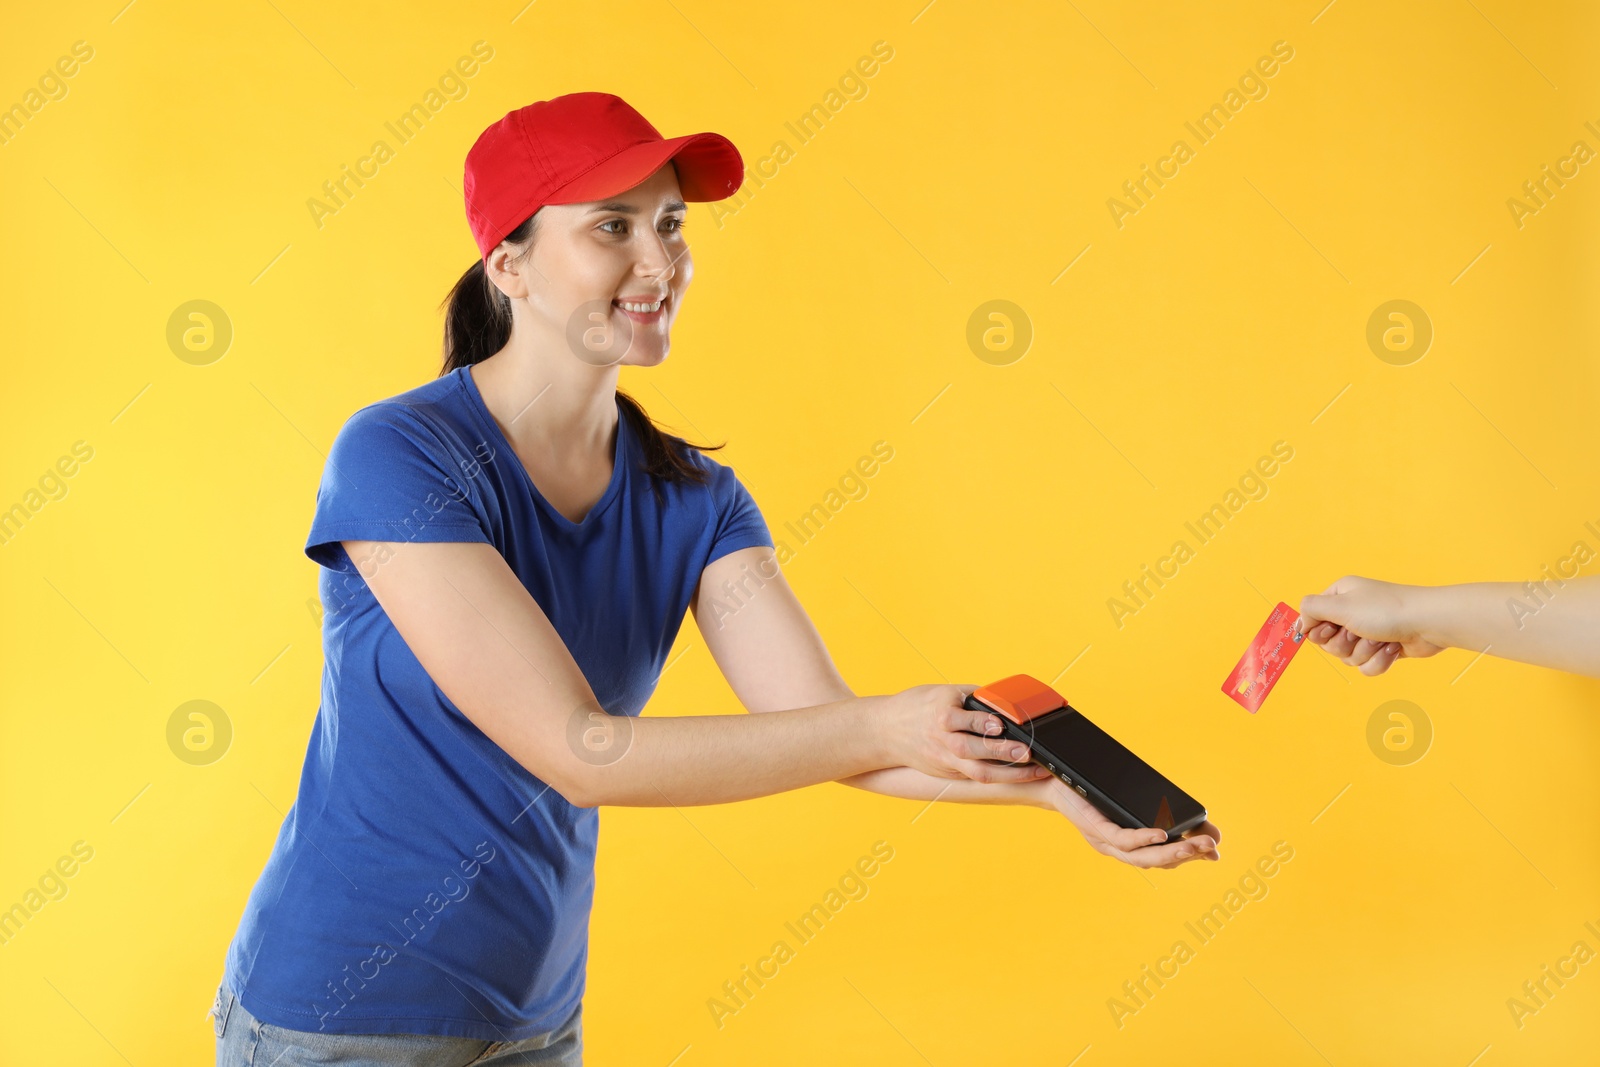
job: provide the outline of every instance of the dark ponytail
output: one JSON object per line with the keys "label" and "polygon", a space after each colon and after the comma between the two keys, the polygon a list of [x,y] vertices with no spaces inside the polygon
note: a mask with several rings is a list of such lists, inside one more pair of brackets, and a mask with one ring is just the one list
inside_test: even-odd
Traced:
{"label": "dark ponytail", "polygon": [[[441,376],[486,359],[503,349],[510,339],[513,320],[510,299],[488,280],[483,260],[479,259],[462,275],[441,305],[445,312]],[[694,445],[661,429],[634,398],[619,388],[616,393],[622,418],[627,418],[635,436],[642,446],[647,474],[667,481],[706,484],[709,474],[687,458],[687,449],[694,448],[704,452],[719,450],[726,445]],[[528,255],[537,226],[536,216],[530,216],[504,239],[514,244],[530,243],[517,258]]]}

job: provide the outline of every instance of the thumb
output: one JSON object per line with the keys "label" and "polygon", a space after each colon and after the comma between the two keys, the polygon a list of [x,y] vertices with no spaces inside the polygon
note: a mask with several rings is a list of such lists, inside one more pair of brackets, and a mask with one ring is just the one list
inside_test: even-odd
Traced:
{"label": "thumb", "polygon": [[1343,625],[1342,611],[1338,608],[1338,597],[1331,594],[1308,594],[1301,599],[1296,627],[1299,633],[1308,634],[1321,622],[1325,621]]}

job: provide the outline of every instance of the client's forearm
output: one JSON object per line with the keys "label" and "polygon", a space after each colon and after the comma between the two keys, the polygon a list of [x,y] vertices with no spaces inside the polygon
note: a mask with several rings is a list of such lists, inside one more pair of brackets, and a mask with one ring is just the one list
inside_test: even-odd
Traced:
{"label": "client's forearm", "polygon": [[1431,587],[1415,587],[1415,612],[1422,638],[1436,644],[1451,646],[1600,678],[1600,576],[1568,579],[1558,586],[1554,580],[1537,583],[1483,582]]}

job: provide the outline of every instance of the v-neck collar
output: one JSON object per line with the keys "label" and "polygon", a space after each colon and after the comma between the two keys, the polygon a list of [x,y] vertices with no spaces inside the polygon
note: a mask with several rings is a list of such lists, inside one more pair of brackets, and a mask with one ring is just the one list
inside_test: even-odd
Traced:
{"label": "v-neck collar", "polygon": [[541,504],[551,519],[567,530],[577,532],[588,530],[595,525],[594,518],[607,508],[619,493],[623,481],[627,451],[624,438],[627,434],[627,420],[623,415],[618,401],[618,421],[614,444],[613,467],[611,479],[603,495],[585,514],[581,522],[574,522],[559,511],[540,492],[483,398],[469,365],[457,369],[456,373],[472,405],[494,440],[508,455],[534,499]]}

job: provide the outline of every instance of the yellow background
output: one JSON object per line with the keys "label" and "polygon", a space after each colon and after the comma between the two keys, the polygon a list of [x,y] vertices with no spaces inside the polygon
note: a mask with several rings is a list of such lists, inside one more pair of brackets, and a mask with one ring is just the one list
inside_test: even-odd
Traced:
{"label": "yellow background", "polygon": [[[1592,162],[1519,230],[1505,202],[1600,124],[1593,8],[1504,2],[1167,5],[872,2],[775,9],[732,2],[386,5],[110,3],[14,10],[0,45],[0,104],[17,100],[79,39],[95,54],[0,153],[7,374],[0,437],[0,507],[17,503],[78,439],[95,454],[0,552],[0,643],[5,659],[0,906],[10,906],[78,839],[95,854],[0,952],[0,1062],[210,1063],[209,1007],[228,941],[296,787],[322,666],[304,539],[326,450],[347,415],[437,373],[441,298],[475,256],[459,195],[463,154],[484,126],[530,101],[581,89],[622,94],[667,135],[716,129],[756,160],[783,138],[795,153],[733,216],[691,206],[696,275],[666,365],[622,378],[662,424],[725,449],[779,537],[881,439],[895,454],[786,569],[857,693],[1036,674],[1204,802],[1223,832],[1221,862],[1146,873],[1095,855],[1063,818],[1033,809],[917,804],[830,785],[716,809],[604,810],[585,1017],[592,1064],[1030,1063],[1539,1064],[1580,1061],[1600,1037],[1600,963],[1591,962],[1519,1030],[1505,1003],[1600,924],[1598,683],[1457,650],[1368,679],[1308,648],[1256,716],[1224,699],[1218,685],[1270,609],[1352,573],[1414,583],[1532,579],[1600,525],[1594,446],[1600,174]],[[339,213],[316,227],[305,204],[480,39],[495,56]],[[1280,439],[1295,458],[1136,615],[1115,627],[1106,604]],[[1158,157],[1280,39],[1295,56],[1138,214],[1115,226],[1105,202]],[[895,857],[720,1030],[706,1005],[880,839]],[[1107,1005],[1280,840],[1295,858],[1139,1012],[1118,1028]],[[739,711],[689,620],[649,714]],[[1368,315],[1391,298],[1415,301],[1434,323],[1432,349],[1408,367],[1380,362],[1364,341]],[[1386,765],[1366,746],[1367,717],[1389,699],[1415,701],[1434,724],[1431,750],[1411,766]],[[167,348],[167,317],[192,298],[222,306],[236,333],[223,359],[194,367]],[[220,762],[191,767],[166,746],[167,718],[192,698],[221,705],[235,734]],[[1035,331],[1026,355],[1002,367],[978,359],[964,338],[973,309],[994,298],[1020,305]],[[809,144],[785,130],[881,39],[895,53]]]}

